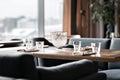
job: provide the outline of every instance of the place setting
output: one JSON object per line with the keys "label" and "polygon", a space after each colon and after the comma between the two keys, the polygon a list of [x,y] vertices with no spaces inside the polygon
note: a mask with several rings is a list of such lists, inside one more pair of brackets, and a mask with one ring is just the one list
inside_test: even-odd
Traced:
{"label": "place setting", "polygon": [[100,54],[101,45],[100,41],[99,43],[92,43],[90,44],[92,45],[83,47],[81,46],[82,42],[80,41],[73,41],[73,50],[72,54],[75,55],[89,56],[90,55],[96,55]]}
{"label": "place setting", "polygon": [[25,49],[19,49],[16,51],[23,52],[34,52],[43,51],[44,48],[48,48],[50,46],[48,45],[44,45],[44,41],[35,41],[35,44],[34,44],[32,39],[30,40],[31,39],[26,39],[23,44],[24,48]]}

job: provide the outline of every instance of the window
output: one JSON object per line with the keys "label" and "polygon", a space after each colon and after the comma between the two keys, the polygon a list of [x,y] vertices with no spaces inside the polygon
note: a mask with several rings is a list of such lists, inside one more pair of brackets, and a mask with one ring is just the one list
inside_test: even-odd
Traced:
{"label": "window", "polygon": [[[63,9],[63,0],[0,0],[0,40],[11,39],[16,38],[14,39],[18,38],[20,39],[30,37],[34,37],[39,35],[40,36],[39,34],[45,34],[45,36],[47,36],[53,31],[62,31],[62,27]],[[43,15],[44,15],[43,19],[41,19]],[[41,26],[41,23],[45,25]],[[43,32],[45,33],[41,33],[41,31]]]}
{"label": "window", "polygon": [[46,37],[50,35],[50,32],[57,31],[63,31],[63,1],[65,0],[44,0],[44,18],[45,26],[44,24],[45,28],[45,35]]}
{"label": "window", "polygon": [[38,14],[37,10],[38,12],[37,8],[38,4],[37,6],[37,0],[0,0],[0,40],[4,39],[8,38],[6,39],[17,38],[23,38],[27,37],[31,35],[33,36],[36,35],[37,21],[37,12]]}

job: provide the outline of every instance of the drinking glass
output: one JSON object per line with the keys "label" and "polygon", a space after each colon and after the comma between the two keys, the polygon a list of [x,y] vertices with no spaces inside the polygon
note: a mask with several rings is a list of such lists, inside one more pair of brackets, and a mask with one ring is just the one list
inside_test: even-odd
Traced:
{"label": "drinking glass", "polygon": [[29,39],[25,39],[24,46],[25,44],[26,49],[33,49],[33,40],[28,38]]}
{"label": "drinking glass", "polygon": [[91,43],[92,51],[94,54],[95,52],[96,43]]}
{"label": "drinking glass", "polygon": [[36,49],[40,50],[38,51],[43,51],[44,47],[44,41],[36,41]]}
{"label": "drinking glass", "polygon": [[97,43],[91,43],[92,51],[94,53],[100,53],[101,47],[101,42]]}
{"label": "drinking glass", "polygon": [[51,35],[52,39],[51,37],[53,45],[57,48],[59,49],[63,47],[67,42],[67,32],[57,31],[55,32],[51,32]]}
{"label": "drinking glass", "polygon": [[75,54],[76,53],[80,53],[81,45],[81,41],[73,41],[73,46],[74,48],[73,53]]}
{"label": "drinking glass", "polygon": [[110,38],[114,38],[115,36],[115,34],[114,33],[110,33]]}
{"label": "drinking glass", "polygon": [[100,53],[101,47],[101,43],[99,42],[98,44],[97,53]]}

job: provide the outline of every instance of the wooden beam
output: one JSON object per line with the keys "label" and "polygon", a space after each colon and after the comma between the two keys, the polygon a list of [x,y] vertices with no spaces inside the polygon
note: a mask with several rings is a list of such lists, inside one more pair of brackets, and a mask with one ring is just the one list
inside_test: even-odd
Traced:
{"label": "wooden beam", "polygon": [[71,0],[64,0],[64,6],[63,19],[63,31],[66,31],[68,34],[69,37],[71,34]]}

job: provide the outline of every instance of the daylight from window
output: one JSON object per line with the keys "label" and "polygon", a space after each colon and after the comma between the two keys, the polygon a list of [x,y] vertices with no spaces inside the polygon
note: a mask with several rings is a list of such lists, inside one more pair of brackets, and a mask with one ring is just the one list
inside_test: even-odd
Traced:
{"label": "daylight from window", "polygon": [[31,35],[35,35],[36,31],[35,29],[37,28],[37,12],[38,14],[37,10],[38,12],[37,7],[37,0],[0,0],[0,39],[4,39],[19,38],[23,38],[27,37]]}
{"label": "daylight from window", "polygon": [[44,1],[44,6],[45,10],[44,8],[45,13],[44,11],[45,19],[44,23],[45,21],[45,35],[48,36],[50,35],[50,32],[58,31],[62,31],[63,29],[63,1],[65,0],[44,0],[45,2]]}
{"label": "daylight from window", "polygon": [[[17,39],[26,38],[30,36],[33,37],[37,35],[38,23],[38,15],[39,17],[38,10],[38,0],[0,0],[0,40],[6,39],[9,40],[7,39],[19,38]],[[45,10],[44,14],[45,22],[44,20],[45,28],[45,35],[47,35],[51,32],[56,31],[62,31],[62,24],[63,8],[63,0],[44,0],[44,12]]]}

